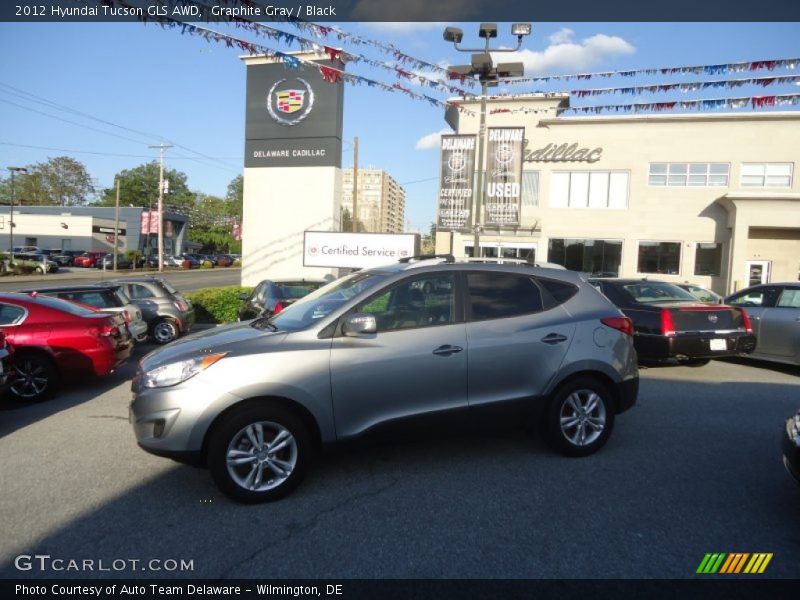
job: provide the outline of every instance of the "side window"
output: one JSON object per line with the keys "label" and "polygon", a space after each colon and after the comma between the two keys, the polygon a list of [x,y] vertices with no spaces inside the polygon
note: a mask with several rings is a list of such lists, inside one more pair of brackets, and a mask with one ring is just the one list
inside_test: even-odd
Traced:
{"label": "side window", "polygon": [[254,299],[255,299],[263,304],[266,300],[267,293],[268,289],[268,285],[265,283],[261,283],[254,294]]}
{"label": "side window", "polygon": [[356,308],[356,312],[363,312],[375,315],[378,327],[378,332],[382,332],[455,323],[455,288],[453,275],[430,275],[404,281]]}
{"label": "side window", "polygon": [[785,288],[782,293],[779,300],[776,305],[778,307],[782,307],[800,309],[800,288]]}
{"label": "side window", "polygon": [[0,325],[18,325],[23,319],[25,312],[21,307],[4,304],[0,304]]}
{"label": "side window", "polygon": [[150,298],[155,296],[147,287],[139,284],[130,284],[130,298],[137,299]]}
{"label": "side window", "polygon": [[733,306],[754,307],[774,307],[778,297],[779,289],[772,287],[764,287],[741,293],[732,298],[728,303]]}
{"label": "side window", "polygon": [[473,320],[483,320],[518,316],[543,311],[541,292],[531,277],[505,273],[481,272],[467,274],[467,285],[469,292]]}
{"label": "side window", "polygon": [[[575,285],[565,282],[542,278],[538,278],[537,281],[544,289],[546,293],[545,296],[549,295],[549,298],[545,298],[544,303],[548,309],[564,303],[574,296],[579,291]],[[600,287],[596,285],[596,289],[602,293]]]}

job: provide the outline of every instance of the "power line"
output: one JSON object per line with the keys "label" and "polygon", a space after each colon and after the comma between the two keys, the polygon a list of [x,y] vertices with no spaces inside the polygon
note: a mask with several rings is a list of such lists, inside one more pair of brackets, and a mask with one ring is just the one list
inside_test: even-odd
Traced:
{"label": "power line", "polygon": [[[106,152],[83,150],[33,145],[4,142],[0,142],[1,145],[38,149],[84,154],[100,155],[105,156],[127,157],[136,158],[153,158],[152,155],[144,155]],[[219,157],[220,159],[224,158],[230,160],[241,160],[243,157]],[[191,160],[195,160],[191,157],[179,156],[172,158],[177,158]]]}

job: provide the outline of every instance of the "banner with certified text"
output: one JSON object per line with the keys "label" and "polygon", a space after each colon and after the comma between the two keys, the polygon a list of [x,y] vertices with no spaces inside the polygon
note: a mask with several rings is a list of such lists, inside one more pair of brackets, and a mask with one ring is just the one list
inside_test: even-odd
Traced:
{"label": "banner with certified text", "polygon": [[525,128],[488,128],[488,135],[485,190],[483,209],[484,213],[483,224],[487,227],[517,227],[520,223],[520,217],[522,178],[522,165]]}
{"label": "banner with certified text", "polygon": [[441,170],[437,217],[437,228],[441,230],[456,230],[465,229],[470,225],[474,192],[474,184],[476,137],[472,135],[441,135]]}

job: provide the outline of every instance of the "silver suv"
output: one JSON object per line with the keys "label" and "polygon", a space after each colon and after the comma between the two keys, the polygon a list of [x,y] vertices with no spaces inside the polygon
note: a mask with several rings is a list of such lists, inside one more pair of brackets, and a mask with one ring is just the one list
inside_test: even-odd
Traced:
{"label": "silver suv", "polygon": [[401,263],[359,272],[325,285],[273,317],[252,320],[189,336],[143,357],[134,380],[130,417],[139,445],[150,453],[208,467],[221,490],[236,501],[255,503],[284,497],[302,481],[315,448],[412,418],[462,414],[479,423],[486,411],[541,424],[550,443],[565,455],[584,456],[599,450],[610,436],[616,415],[635,404],[639,381],[630,320],[576,272],[524,265],[463,263],[439,259]]}

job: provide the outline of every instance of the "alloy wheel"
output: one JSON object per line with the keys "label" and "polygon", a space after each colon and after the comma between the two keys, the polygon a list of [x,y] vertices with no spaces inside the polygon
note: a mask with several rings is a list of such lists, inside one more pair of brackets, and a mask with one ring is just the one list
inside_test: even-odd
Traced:
{"label": "alloy wheel", "polygon": [[298,447],[295,438],[289,430],[277,423],[269,421],[259,421],[248,425],[235,434],[228,446],[226,454],[227,471],[232,480],[241,488],[253,492],[263,492],[277,488],[289,478],[297,465],[298,455]]}
{"label": "alloy wheel", "polygon": [[580,389],[569,394],[562,404],[559,415],[561,431],[565,438],[572,444],[576,446],[586,446],[596,441],[602,434],[606,426],[606,407],[603,398],[595,391],[588,389]]}
{"label": "alloy wheel", "polygon": [[15,375],[14,380],[11,386],[11,391],[20,398],[31,399],[36,398],[44,394],[48,387],[50,380],[47,367],[39,360],[32,358],[24,358],[14,367],[15,371]]}

